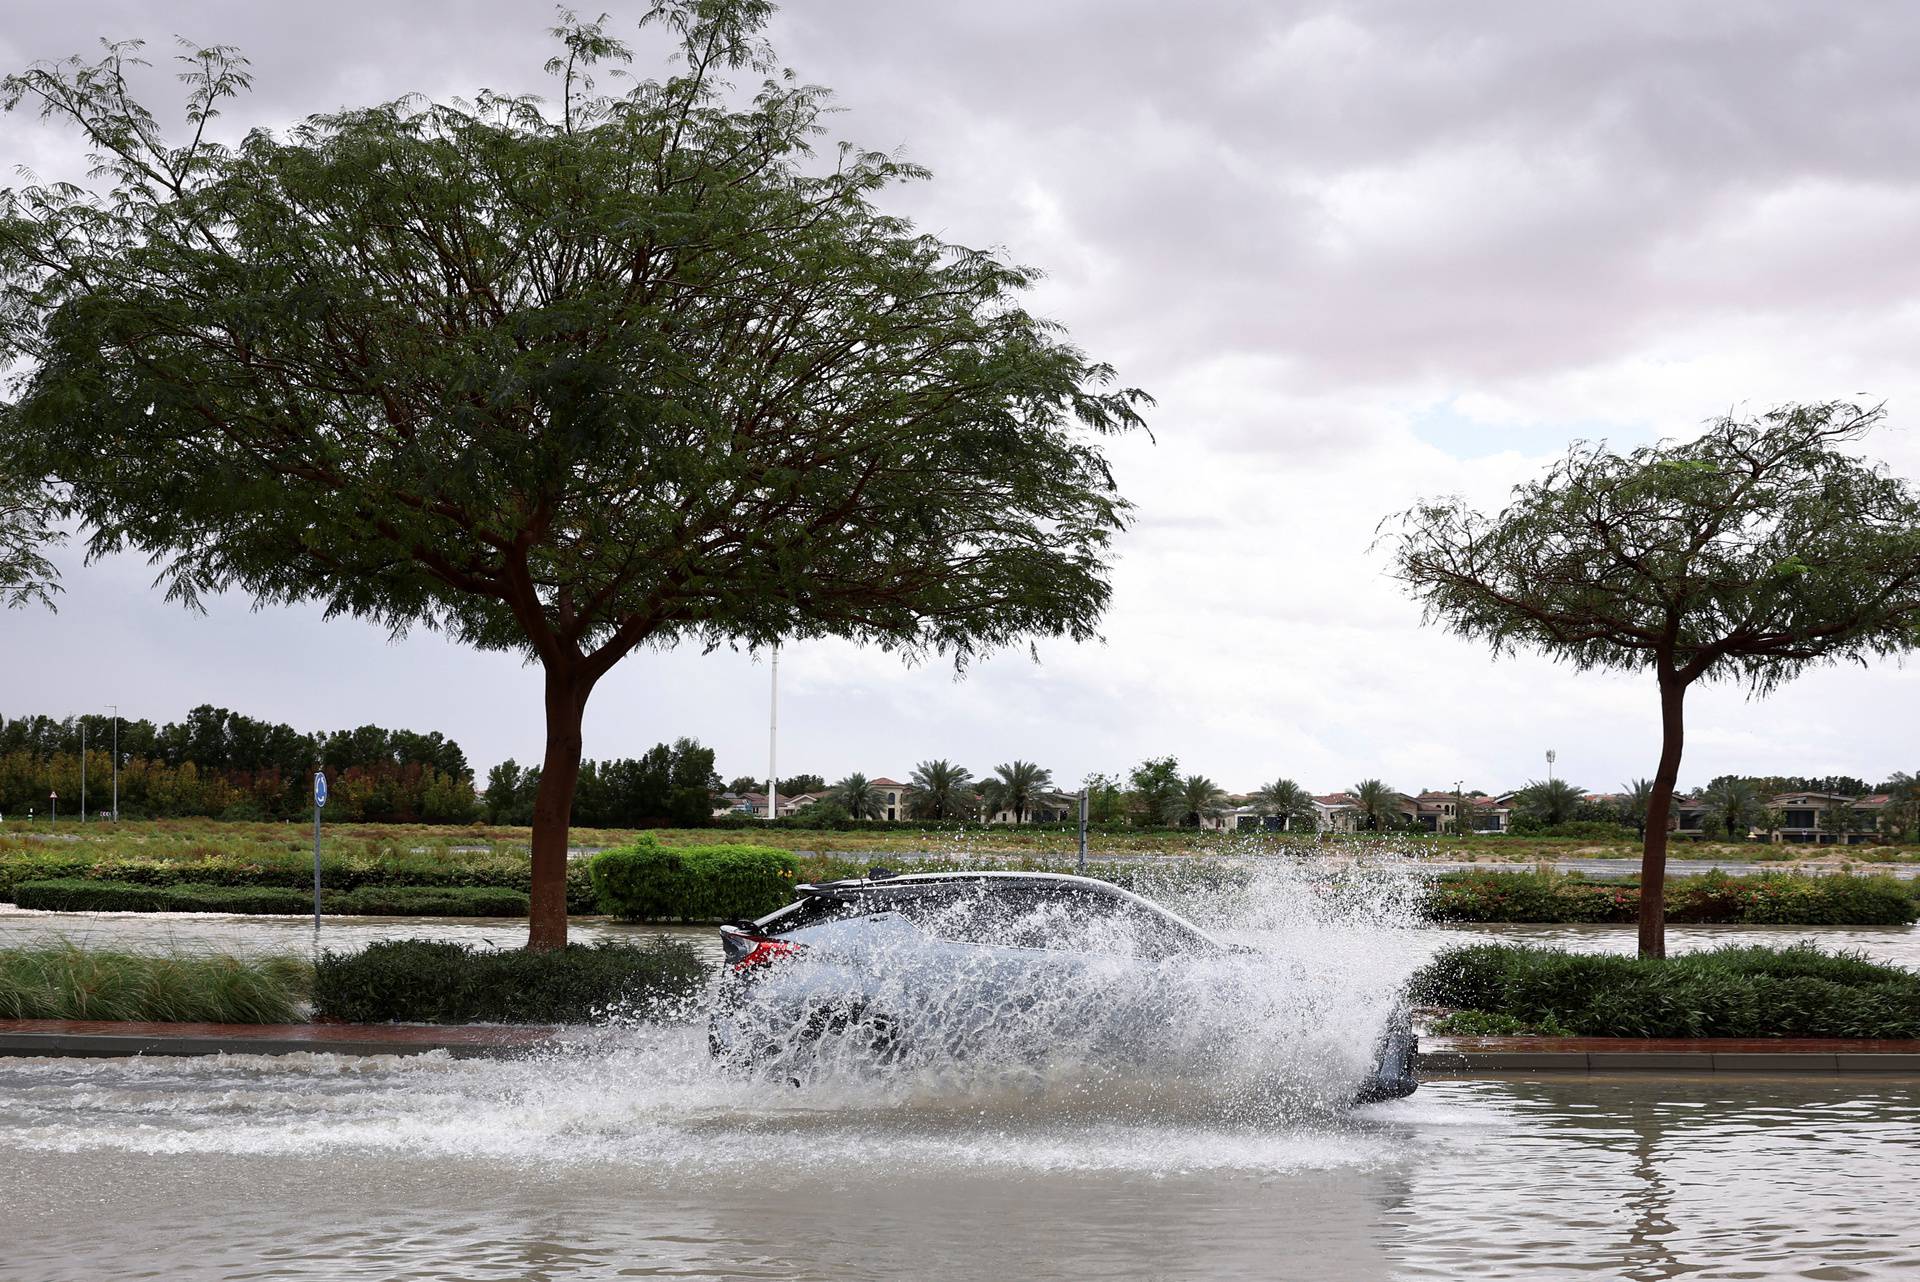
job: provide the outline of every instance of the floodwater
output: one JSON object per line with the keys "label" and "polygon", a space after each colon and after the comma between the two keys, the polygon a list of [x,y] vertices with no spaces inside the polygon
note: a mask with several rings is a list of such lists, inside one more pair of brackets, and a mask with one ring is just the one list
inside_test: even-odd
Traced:
{"label": "floodwater", "polygon": [[[579,1030],[568,1043],[519,1060],[312,1056],[108,1060],[0,1059],[0,1275],[13,1282],[113,1279],[594,1279],[612,1277],[858,1279],[1302,1278],[1868,1278],[1920,1273],[1920,1211],[1911,1173],[1920,1158],[1920,1078],[1871,1075],[1796,1079],[1655,1075],[1432,1081],[1409,1099],[1357,1109],[1342,1106],[1369,1067],[1372,1038],[1412,968],[1463,932],[1418,925],[1416,882],[1362,872],[1325,894],[1281,873],[1226,902],[1179,904],[1256,949],[1206,963],[1263,968],[1249,988],[1209,969],[1156,971],[1169,1017],[1152,1029],[1150,1067],[1060,1005],[1061,983],[1006,1007],[1007,1036],[962,1061],[932,1060],[898,1072],[826,1071],[796,1086],[778,1077],[723,1074],[708,1056],[702,1022]],[[0,943],[65,937],[100,946],[303,952],[313,932],[302,919],[0,913]],[[336,949],[408,935],[518,944],[524,923],[328,918],[322,940]],[[1852,932],[1826,941],[1906,957],[1912,932]],[[1613,949],[1628,931],[1555,927],[1549,941]],[[577,934],[713,938],[713,932],[588,924]],[[1016,1024],[1036,1018],[1063,1032],[1038,1058]],[[1106,991],[1114,1003],[1140,995],[1120,962]],[[1727,937],[1726,928],[1678,928],[1676,947]]]}
{"label": "floodwater", "polygon": [[1880,1278],[1920,1272],[1920,1205],[1911,1194],[1920,1145],[1920,1079],[1898,1078],[1553,1077],[1431,1082],[1408,1101],[1259,1122],[1225,1117],[1176,1092],[1083,1093],[1069,1076],[996,1094],[787,1087],[718,1078],[691,1028],[613,1030],[547,1057],[513,1062],[331,1057],[0,1061],[0,1251],[12,1282],[88,1279],[575,1279],[618,1277],[850,1279],[1374,1278]]}

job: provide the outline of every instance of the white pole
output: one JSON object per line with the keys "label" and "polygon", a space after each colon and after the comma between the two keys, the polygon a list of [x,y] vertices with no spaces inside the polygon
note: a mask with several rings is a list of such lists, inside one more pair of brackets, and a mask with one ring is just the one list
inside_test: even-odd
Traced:
{"label": "white pole", "polygon": [[771,678],[767,818],[771,820],[778,817],[777,758],[777,725],[779,644],[775,641],[771,656]]}
{"label": "white pole", "polygon": [[117,705],[110,705],[113,716],[112,745],[113,757],[112,769],[113,783],[113,795],[112,814],[114,822],[118,822],[117,785],[118,757],[117,750]]}
{"label": "white pole", "polygon": [[86,820],[87,768],[86,720],[84,714],[80,718],[81,766],[80,821],[83,826]]}

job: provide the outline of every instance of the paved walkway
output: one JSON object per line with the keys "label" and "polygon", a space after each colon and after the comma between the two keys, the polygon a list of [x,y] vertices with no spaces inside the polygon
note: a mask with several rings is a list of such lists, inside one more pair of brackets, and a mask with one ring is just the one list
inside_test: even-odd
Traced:
{"label": "paved walkway", "polygon": [[1619,1071],[1686,1071],[1766,1073],[1898,1072],[1920,1074],[1920,1040],[1830,1039],[1659,1039],[1508,1037],[1424,1037],[1421,1041],[1421,1069],[1426,1075],[1470,1075],[1514,1071],[1610,1072]]}

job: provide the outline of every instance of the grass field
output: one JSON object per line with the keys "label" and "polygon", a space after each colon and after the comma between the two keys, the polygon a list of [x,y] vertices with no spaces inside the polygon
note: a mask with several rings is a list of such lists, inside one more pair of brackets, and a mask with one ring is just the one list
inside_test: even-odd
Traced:
{"label": "grass field", "polygon": [[[1421,858],[1531,864],[1563,858],[1638,859],[1636,842],[1518,836],[1334,836],[1323,840],[1286,834],[1236,834],[1144,830],[1090,833],[1089,850],[1094,856],[1283,853],[1309,848],[1328,855],[1387,846]],[[227,822],[200,819],[49,825],[11,822],[0,828],[0,853],[37,851],[153,859],[263,856],[277,860],[313,848],[308,824]],[[687,846],[737,842],[814,853],[966,856],[971,853],[1046,856],[1074,854],[1077,840],[1072,832],[1000,826],[938,832],[822,830],[776,827],[645,830],[664,845]],[[347,858],[377,858],[409,854],[452,861],[472,857],[526,857],[531,830],[521,827],[343,824],[323,827],[324,852]],[[1682,842],[1671,848],[1672,859],[1882,863],[1920,861],[1920,848],[1887,846],[1832,847]],[[638,830],[574,828],[570,840],[576,848],[602,848],[632,841]]]}

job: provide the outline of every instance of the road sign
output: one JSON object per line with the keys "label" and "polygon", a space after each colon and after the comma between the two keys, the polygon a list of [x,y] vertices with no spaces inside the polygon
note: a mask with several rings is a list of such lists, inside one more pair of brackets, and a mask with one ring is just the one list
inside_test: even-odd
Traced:
{"label": "road sign", "polygon": [[316,771],[314,778],[314,802],[317,807],[324,807],[327,801],[327,783],[324,773]]}

